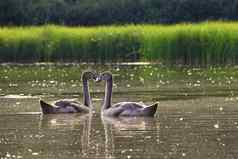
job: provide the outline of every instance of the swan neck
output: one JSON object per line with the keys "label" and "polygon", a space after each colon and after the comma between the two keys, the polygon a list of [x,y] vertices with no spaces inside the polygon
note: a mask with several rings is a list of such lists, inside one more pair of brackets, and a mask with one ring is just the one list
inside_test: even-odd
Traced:
{"label": "swan neck", "polygon": [[106,81],[105,95],[103,107],[104,110],[110,108],[111,104],[112,90],[112,79],[110,79]]}
{"label": "swan neck", "polygon": [[83,79],[83,101],[85,106],[91,106],[91,100],[89,90],[88,80],[87,79]]}

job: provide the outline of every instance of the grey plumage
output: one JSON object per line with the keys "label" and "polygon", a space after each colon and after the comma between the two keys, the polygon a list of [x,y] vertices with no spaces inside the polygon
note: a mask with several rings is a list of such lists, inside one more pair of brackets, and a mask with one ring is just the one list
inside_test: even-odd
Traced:
{"label": "grey plumage", "polygon": [[87,71],[82,74],[83,88],[83,104],[76,100],[68,99],[66,99],[58,100],[51,104],[44,102],[46,101],[40,100],[41,109],[43,114],[48,114],[67,113],[88,113],[92,108],[91,98],[90,97],[88,85],[88,80],[92,79],[96,80],[97,76],[95,72],[89,71]]}
{"label": "grey plumage", "polygon": [[154,116],[154,113],[155,115],[157,109],[158,103],[156,103],[150,106],[146,106],[144,103],[130,102],[123,102],[112,105],[111,106],[111,101],[113,81],[112,74],[109,72],[105,72],[100,75],[100,80],[104,80],[106,81],[105,94],[104,101],[101,112],[102,112],[103,115],[110,116]]}

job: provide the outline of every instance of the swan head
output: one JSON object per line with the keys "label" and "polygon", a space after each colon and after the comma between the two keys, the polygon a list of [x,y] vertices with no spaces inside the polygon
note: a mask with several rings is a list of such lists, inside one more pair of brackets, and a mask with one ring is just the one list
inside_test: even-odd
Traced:
{"label": "swan head", "polygon": [[103,80],[108,81],[108,80],[112,80],[112,73],[110,72],[104,72],[102,73],[97,77],[96,82],[99,82]]}
{"label": "swan head", "polygon": [[98,76],[97,72],[95,71],[84,71],[82,74],[82,80],[84,81],[94,79],[92,80],[97,80]]}

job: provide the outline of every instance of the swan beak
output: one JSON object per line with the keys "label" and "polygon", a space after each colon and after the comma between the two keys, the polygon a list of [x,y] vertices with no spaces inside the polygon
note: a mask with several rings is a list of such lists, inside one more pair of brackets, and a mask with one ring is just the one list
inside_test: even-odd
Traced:
{"label": "swan beak", "polygon": [[101,78],[100,77],[96,77],[95,81],[98,82],[102,81],[101,80]]}

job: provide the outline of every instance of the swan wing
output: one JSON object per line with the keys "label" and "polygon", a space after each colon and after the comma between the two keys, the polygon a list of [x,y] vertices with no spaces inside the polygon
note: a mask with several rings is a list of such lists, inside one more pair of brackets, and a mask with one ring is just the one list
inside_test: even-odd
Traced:
{"label": "swan wing", "polygon": [[115,104],[113,106],[106,110],[105,111],[106,114],[110,116],[136,116],[144,107],[138,104],[139,103],[131,102],[123,102]]}
{"label": "swan wing", "polygon": [[110,108],[106,110],[108,115],[113,116],[153,116],[156,111],[157,107],[157,103],[150,106],[147,106],[143,104],[135,102],[122,102],[114,105]]}
{"label": "swan wing", "polygon": [[78,101],[74,99],[61,99],[63,100],[58,100],[54,102],[54,105],[58,107],[62,107],[75,106],[82,106],[82,104]]}
{"label": "swan wing", "polygon": [[64,100],[59,100],[55,102],[55,105],[58,109],[63,111],[64,112],[70,111],[71,112],[87,112],[85,113],[89,112],[89,107],[88,107],[84,105],[78,101],[74,99],[62,99]]}
{"label": "swan wing", "polygon": [[120,107],[124,109],[139,109],[144,107],[141,103],[131,102],[119,102],[121,103],[117,103],[112,106],[113,107]]}

